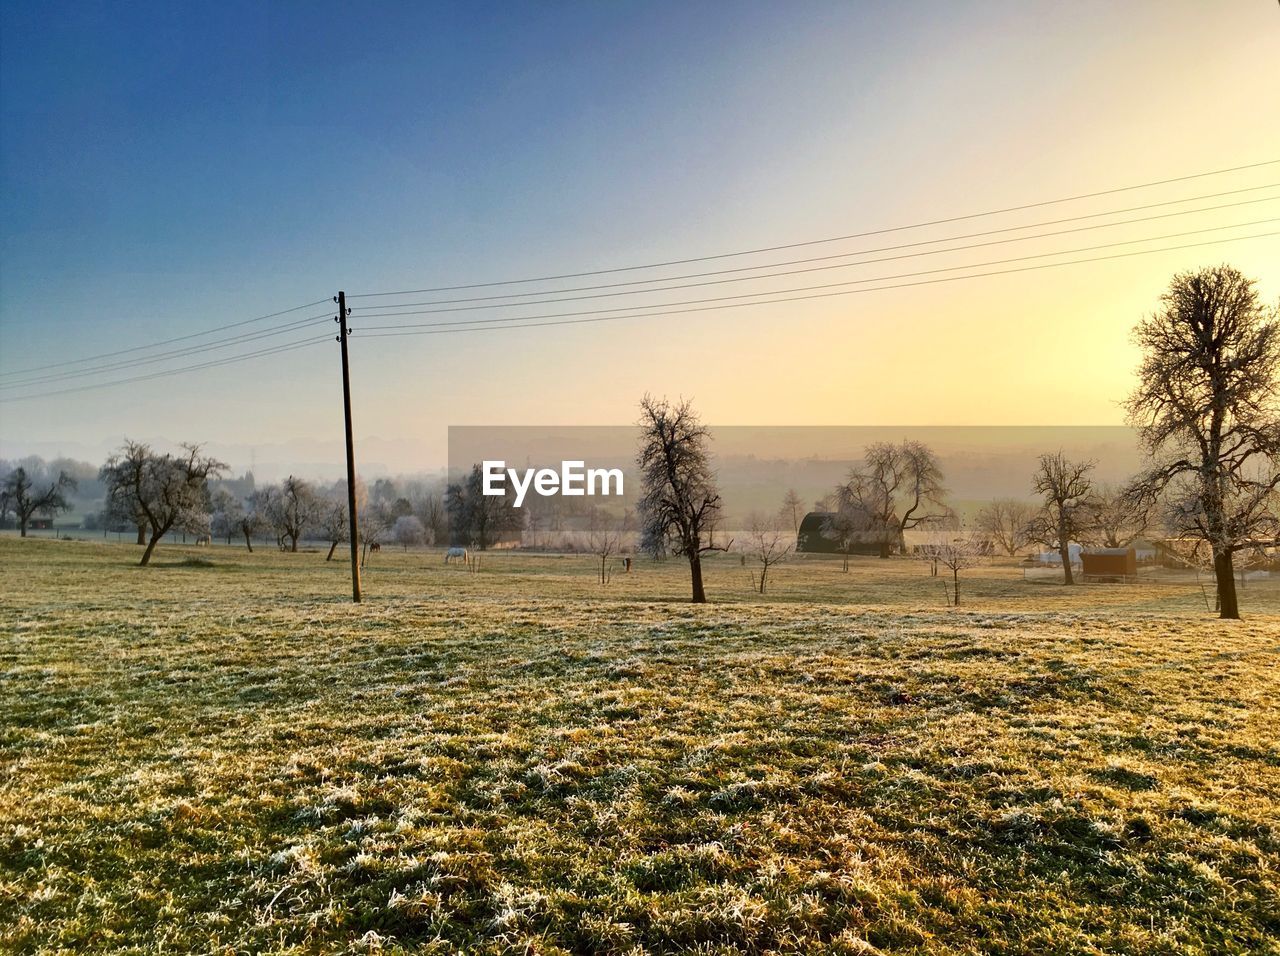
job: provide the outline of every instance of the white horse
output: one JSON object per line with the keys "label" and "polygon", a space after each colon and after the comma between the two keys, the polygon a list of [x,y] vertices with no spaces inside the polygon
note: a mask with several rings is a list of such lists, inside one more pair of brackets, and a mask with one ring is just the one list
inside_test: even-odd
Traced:
{"label": "white horse", "polygon": [[447,565],[452,559],[460,559],[464,564],[468,564],[468,549],[461,547],[451,547],[446,550],[444,560]]}

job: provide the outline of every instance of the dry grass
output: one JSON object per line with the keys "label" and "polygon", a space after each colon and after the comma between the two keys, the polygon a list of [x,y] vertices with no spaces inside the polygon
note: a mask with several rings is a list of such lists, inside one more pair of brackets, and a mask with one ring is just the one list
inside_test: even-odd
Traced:
{"label": "dry grass", "polygon": [[1070,588],[1023,582],[1016,567],[989,567],[967,577],[969,608],[943,609],[940,583],[911,562],[797,562],[780,568],[775,592],[760,599],[735,559],[711,562],[708,607],[689,607],[682,568],[645,562],[601,591],[590,558],[485,555],[479,574],[440,564],[439,555],[382,553],[369,573],[365,606],[346,604],[345,567],[318,554],[248,554],[232,549],[164,549],[151,569],[134,568],[132,547],[1,538],[0,599],[0,948],[14,951],[223,952],[1169,953],[1276,953],[1280,925],[1279,592],[1250,583],[1244,624],[1212,620],[1194,583]]}

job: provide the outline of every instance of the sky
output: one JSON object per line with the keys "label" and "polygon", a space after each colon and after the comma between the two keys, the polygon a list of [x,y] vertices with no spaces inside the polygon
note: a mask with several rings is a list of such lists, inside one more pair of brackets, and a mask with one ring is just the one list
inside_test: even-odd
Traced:
{"label": "sky", "polygon": [[[643,393],[691,397],[707,421],[724,425],[1118,425],[1138,358],[1129,333],[1178,271],[1228,261],[1256,279],[1267,301],[1280,299],[1280,237],[1280,208],[1280,187],[1194,200],[1280,182],[1280,164],[932,227],[656,270],[493,289],[375,298],[371,294],[604,270],[862,233],[1280,159],[1280,8],[1268,1],[1100,3],[381,3],[362,10],[338,3],[2,3],[0,23],[0,457],[65,454],[95,460],[123,439],[208,442],[236,465],[336,476],[342,456],[341,379],[336,341],[112,387],[46,393],[172,369],[331,333],[332,294],[352,295],[351,376],[361,470],[411,471],[444,463],[448,426],[628,424]],[[370,306],[673,276],[879,248],[1107,212],[1063,229],[1173,211],[1179,216],[1035,239],[1047,226],[1016,234],[1022,241],[791,276],[486,312],[374,318]],[[606,322],[375,338],[369,326],[603,310],[973,266],[869,287],[1193,243],[1217,243],[1087,263],[791,302]],[[221,333],[221,337],[315,319],[259,340],[144,364],[148,345],[307,304],[319,304]],[[1170,206],[1120,215],[1114,211],[1159,202]],[[159,348],[210,344],[218,334]]]}

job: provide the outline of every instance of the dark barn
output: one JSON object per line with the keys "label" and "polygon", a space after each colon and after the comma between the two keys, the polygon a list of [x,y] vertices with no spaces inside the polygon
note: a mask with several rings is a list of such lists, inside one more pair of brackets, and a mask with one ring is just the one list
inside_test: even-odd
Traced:
{"label": "dark barn", "polygon": [[[800,525],[797,537],[796,552],[804,553],[842,554],[843,550],[828,526],[830,521],[837,516],[835,512],[811,512],[806,514]],[[856,539],[850,551],[851,554],[866,555],[880,555],[883,549],[884,534],[880,532],[866,531],[856,533]]]}
{"label": "dark barn", "polygon": [[1136,578],[1137,574],[1136,550],[1132,548],[1109,548],[1083,551],[1081,557],[1084,580],[1107,581],[1124,581]]}

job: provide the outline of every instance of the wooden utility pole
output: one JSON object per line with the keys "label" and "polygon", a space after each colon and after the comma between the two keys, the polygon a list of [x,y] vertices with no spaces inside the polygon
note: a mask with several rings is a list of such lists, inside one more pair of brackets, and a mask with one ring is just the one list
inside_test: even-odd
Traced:
{"label": "wooden utility pole", "polygon": [[335,298],[340,311],[336,319],[340,329],[338,337],[341,353],[347,472],[348,512],[353,602],[360,603],[362,598],[361,591],[359,556],[359,545],[353,434],[350,391],[347,318],[350,312],[345,303],[345,291],[340,291]]}

